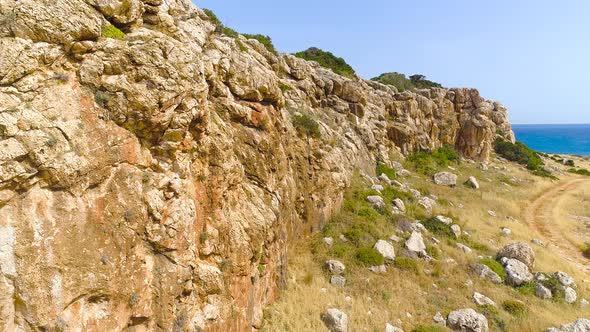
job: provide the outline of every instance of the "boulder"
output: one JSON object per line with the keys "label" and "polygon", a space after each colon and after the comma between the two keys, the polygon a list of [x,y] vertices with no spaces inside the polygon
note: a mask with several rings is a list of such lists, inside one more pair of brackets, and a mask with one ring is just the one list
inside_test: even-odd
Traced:
{"label": "boulder", "polygon": [[514,286],[519,286],[525,283],[533,280],[533,276],[526,265],[520,261],[515,259],[509,258],[506,262],[504,267],[506,274],[506,281],[509,285]]}
{"label": "boulder", "polygon": [[405,246],[409,251],[419,255],[424,254],[426,249],[421,233],[414,231],[413,231],[409,239],[405,242]]}
{"label": "boulder", "polygon": [[540,283],[536,283],[535,288],[535,296],[542,299],[550,299],[552,298],[552,294],[551,290]]}
{"label": "boulder", "polygon": [[480,186],[477,180],[474,176],[470,176],[467,181],[466,184],[470,187],[474,189],[479,189],[480,187]]}
{"label": "boulder", "polygon": [[368,196],[366,199],[372,206],[375,209],[381,209],[385,208],[385,203],[382,197],[381,196],[373,195],[372,196]]}
{"label": "boulder", "polygon": [[479,306],[488,305],[496,306],[496,303],[488,297],[480,293],[476,292],[474,292],[473,297],[474,302]]}
{"label": "boulder", "polygon": [[395,260],[395,256],[394,247],[388,242],[384,240],[379,240],[374,244],[374,249],[380,253],[384,258],[387,262],[387,260],[391,261]]}
{"label": "boulder", "polygon": [[576,302],[577,298],[577,294],[575,290],[574,289],[570,287],[566,287],[564,293],[565,291],[565,302],[569,304]]}
{"label": "boulder", "polygon": [[461,309],[453,311],[448,315],[447,320],[447,326],[451,329],[456,331],[467,332],[488,332],[488,322],[485,316],[476,312],[475,310],[471,309]]}
{"label": "boulder", "polygon": [[332,332],[348,332],[348,317],[345,313],[338,309],[330,308],[323,314],[321,318],[327,328]]}
{"label": "boulder", "polygon": [[435,174],[433,178],[435,183],[438,185],[449,186],[455,186],[457,182],[457,175],[456,175],[452,173],[443,171],[436,174]]}
{"label": "boulder", "polygon": [[337,260],[329,260],[325,262],[325,267],[332,273],[337,274],[341,274],[343,273],[345,269],[345,265],[341,262]]}
{"label": "boulder", "polygon": [[528,268],[532,270],[534,266],[535,255],[533,249],[527,244],[523,242],[516,242],[508,245],[502,248],[498,253],[498,257],[501,258],[503,257],[515,259],[525,264]]}
{"label": "boulder", "polygon": [[579,319],[574,322],[562,325],[560,328],[551,328],[546,331],[548,332],[586,332],[590,331],[590,320],[588,319]]}

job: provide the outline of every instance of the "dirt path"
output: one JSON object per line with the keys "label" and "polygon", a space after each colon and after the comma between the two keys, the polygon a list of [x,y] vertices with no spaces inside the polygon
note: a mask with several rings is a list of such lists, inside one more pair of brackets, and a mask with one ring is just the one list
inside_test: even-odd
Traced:
{"label": "dirt path", "polygon": [[582,255],[580,249],[568,237],[561,235],[561,232],[555,224],[556,220],[565,219],[566,215],[560,215],[557,210],[558,204],[564,194],[576,188],[586,182],[590,182],[590,178],[573,178],[557,185],[544,192],[529,203],[524,210],[524,220],[528,224],[540,234],[544,243],[564,259],[574,264],[583,271],[590,272],[590,261]]}

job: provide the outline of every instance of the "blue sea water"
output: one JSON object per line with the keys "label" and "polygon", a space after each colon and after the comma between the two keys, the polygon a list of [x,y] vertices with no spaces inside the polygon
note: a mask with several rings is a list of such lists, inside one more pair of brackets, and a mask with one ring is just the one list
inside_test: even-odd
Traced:
{"label": "blue sea water", "polygon": [[522,142],[533,149],[541,152],[561,154],[572,154],[590,156],[590,124],[570,124],[566,125],[512,125],[517,140]]}

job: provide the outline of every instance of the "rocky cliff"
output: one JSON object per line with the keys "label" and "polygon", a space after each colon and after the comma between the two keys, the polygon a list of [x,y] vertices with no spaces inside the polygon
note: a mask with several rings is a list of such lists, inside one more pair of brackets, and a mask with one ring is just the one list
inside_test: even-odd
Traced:
{"label": "rocky cliff", "polygon": [[[474,89],[435,89],[398,93],[391,87],[365,80],[343,78],[315,64],[287,55],[275,55],[255,40],[222,35],[207,15],[187,0],[0,0],[0,235],[0,328],[7,331],[144,331],[247,330],[260,326],[263,306],[273,300],[284,278],[288,241],[321,226],[339,206],[341,194],[355,171],[373,172],[376,161],[387,162],[392,155],[453,144],[467,159],[486,160],[496,135],[514,139],[504,106],[484,100]],[[319,125],[319,135],[309,135],[292,123],[299,116]],[[108,38],[112,23],[125,33],[123,38]]]}

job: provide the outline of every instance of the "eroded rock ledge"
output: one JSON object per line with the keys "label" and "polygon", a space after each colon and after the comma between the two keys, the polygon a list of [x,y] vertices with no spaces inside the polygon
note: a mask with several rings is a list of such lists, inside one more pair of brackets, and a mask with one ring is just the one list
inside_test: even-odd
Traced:
{"label": "eroded rock ledge", "polygon": [[[495,135],[514,140],[504,106],[485,100],[473,89],[436,89],[399,93],[387,86],[368,81],[346,79],[316,65],[288,55],[275,56],[254,40],[230,38],[217,33],[206,15],[187,0],[0,0],[0,255],[0,329],[14,331],[56,330],[71,331],[142,330],[191,331],[203,328],[226,331],[248,330],[261,324],[263,306],[273,299],[284,277],[287,242],[322,225],[339,206],[341,194],[356,169],[371,173],[377,160],[387,162],[393,151],[405,153],[452,144],[467,158],[487,160]],[[296,112],[308,114],[320,122],[321,138],[309,138],[298,134],[291,120]],[[123,40],[101,37],[101,31],[112,22],[127,34]]]}

